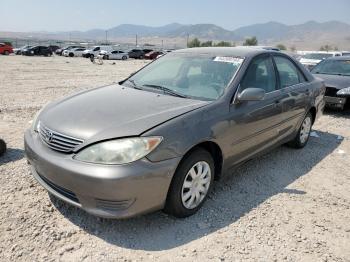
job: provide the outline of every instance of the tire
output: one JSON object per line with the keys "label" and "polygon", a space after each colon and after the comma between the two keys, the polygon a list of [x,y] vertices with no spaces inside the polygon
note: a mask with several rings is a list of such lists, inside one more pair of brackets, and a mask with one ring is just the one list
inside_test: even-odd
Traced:
{"label": "tire", "polygon": [[104,55],[103,58],[105,60],[109,60],[109,56],[108,55]]}
{"label": "tire", "polygon": [[69,57],[74,57],[74,53],[69,53]]}
{"label": "tire", "polygon": [[4,53],[4,55],[9,55],[9,51],[5,50]]}
{"label": "tire", "polygon": [[141,55],[140,54],[139,59],[143,59],[144,57],[145,56]]}
{"label": "tire", "polygon": [[[196,213],[204,203],[208,196],[213,186],[215,171],[214,161],[210,153],[203,149],[196,149],[184,158],[179,164],[172,180],[168,193],[165,206],[163,211],[178,218],[182,218],[190,216]],[[199,179],[194,182],[193,181],[190,170],[194,171],[196,175],[199,171],[198,164],[202,165],[203,174],[205,174],[205,170],[208,170],[205,176],[201,179],[200,172],[198,177],[195,177]],[[185,181],[187,185],[192,185],[191,188],[189,186],[185,187]],[[207,184],[203,184],[203,181],[207,181]],[[199,196],[198,203],[197,200],[197,196]],[[193,191],[198,193],[190,193]],[[201,188],[202,193],[199,193]],[[192,202],[193,206],[190,206]]]}
{"label": "tire", "polygon": [[0,139],[0,156],[2,156],[6,151],[7,147],[5,142],[3,141],[5,140]]}
{"label": "tire", "polygon": [[294,139],[287,144],[288,146],[299,149],[305,147],[309,139],[311,131],[313,120],[313,118],[310,112],[309,111],[303,120],[303,121]]}
{"label": "tire", "polygon": [[89,55],[90,59],[94,59],[94,54],[91,54]]}
{"label": "tire", "polygon": [[124,56],[123,55],[122,60],[126,60],[127,58],[128,57]]}

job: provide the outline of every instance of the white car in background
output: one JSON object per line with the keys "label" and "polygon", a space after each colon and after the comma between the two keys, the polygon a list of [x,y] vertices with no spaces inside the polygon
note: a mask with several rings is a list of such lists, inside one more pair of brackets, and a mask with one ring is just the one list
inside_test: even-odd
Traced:
{"label": "white car in background", "polygon": [[318,52],[312,52],[304,54],[299,61],[302,64],[308,69],[310,70],[320,62],[325,59],[332,57],[338,56],[342,56],[342,53],[340,52],[324,52],[320,51]]}
{"label": "white car in background", "polygon": [[63,51],[62,54],[63,56],[68,57],[81,57],[83,53],[86,49],[84,48],[76,48],[72,49],[68,49]]}
{"label": "white car in background", "polygon": [[94,46],[90,49],[85,50],[82,55],[84,57],[88,58],[98,56],[101,51],[105,51],[112,52],[114,50],[112,46],[100,45],[102,46]]}
{"label": "white car in background", "polygon": [[129,57],[128,53],[121,50],[116,50],[109,52],[104,50],[99,53],[98,58],[106,59],[107,60],[127,60]]}

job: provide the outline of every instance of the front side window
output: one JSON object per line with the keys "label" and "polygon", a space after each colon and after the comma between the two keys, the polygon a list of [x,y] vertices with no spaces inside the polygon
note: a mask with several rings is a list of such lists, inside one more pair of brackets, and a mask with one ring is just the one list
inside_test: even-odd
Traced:
{"label": "front side window", "polygon": [[97,47],[92,50],[94,51],[99,51],[100,49],[100,47]]}
{"label": "front side window", "polygon": [[181,53],[174,53],[174,54],[163,57],[152,63],[130,78],[140,87],[146,87],[152,85],[164,87],[182,95],[195,99],[210,100],[214,100],[221,96],[243,61],[243,58],[229,57],[217,57],[210,55],[192,55]]}
{"label": "front side window", "polygon": [[280,80],[280,87],[283,88],[295,85],[306,81],[305,77],[302,74],[292,61],[287,58],[280,56],[275,56],[274,58]]}
{"label": "front side window", "polygon": [[253,60],[249,66],[245,75],[240,85],[241,90],[248,88],[259,88],[264,89],[266,93],[268,93],[276,90],[276,77],[272,59],[271,57],[263,56],[265,57],[260,57]]}

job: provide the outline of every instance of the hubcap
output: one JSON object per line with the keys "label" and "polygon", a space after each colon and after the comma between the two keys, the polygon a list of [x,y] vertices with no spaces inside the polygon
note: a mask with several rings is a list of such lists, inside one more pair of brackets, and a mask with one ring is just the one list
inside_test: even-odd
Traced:
{"label": "hubcap", "polygon": [[309,134],[311,130],[311,121],[310,117],[306,117],[303,122],[302,125],[300,132],[300,139],[301,143],[305,143],[307,140],[309,136]]}
{"label": "hubcap", "polygon": [[193,165],[193,166],[188,172],[184,180],[182,188],[181,196],[183,205],[188,209],[193,209],[197,207],[201,203],[205,197],[208,191],[210,185],[211,179],[211,171],[210,167],[208,163],[204,161],[200,161]]}

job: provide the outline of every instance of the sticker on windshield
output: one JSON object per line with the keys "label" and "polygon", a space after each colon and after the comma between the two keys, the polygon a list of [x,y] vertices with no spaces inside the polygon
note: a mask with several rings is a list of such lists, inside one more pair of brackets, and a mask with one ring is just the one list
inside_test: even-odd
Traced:
{"label": "sticker on windshield", "polygon": [[234,57],[216,57],[212,60],[218,62],[232,63],[233,64],[240,65],[243,61],[243,59],[242,58]]}

